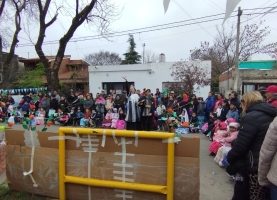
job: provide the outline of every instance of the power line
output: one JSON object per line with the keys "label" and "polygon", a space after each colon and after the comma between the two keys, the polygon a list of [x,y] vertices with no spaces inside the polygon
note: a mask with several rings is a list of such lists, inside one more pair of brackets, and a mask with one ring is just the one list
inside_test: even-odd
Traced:
{"label": "power line", "polygon": [[[187,16],[191,18],[193,18],[179,3],[177,1],[173,0],[172,1],[187,15]],[[201,30],[203,30],[209,35],[213,38],[213,35],[210,33],[205,29],[200,25],[202,24],[198,24],[199,27],[203,29]]]}
{"label": "power line", "polygon": [[[208,20],[194,22],[192,23],[180,24],[178,23],[181,23],[195,20],[200,19],[208,18],[212,16],[218,16],[224,14],[224,13],[220,14],[214,15],[204,17],[187,20],[176,22],[165,24],[158,25],[141,28],[134,29],[130,30],[123,31],[111,33],[104,35],[107,37],[114,37],[127,35],[132,34],[142,33],[155,31],[162,30],[179,27],[193,25],[197,24],[210,22],[220,20],[225,18],[223,17],[219,18],[215,18]],[[104,36],[100,35],[95,35],[93,36],[87,36],[75,38],[73,38],[68,42],[73,42],[91,40],[104,38]],[[53,40],[51,41],[46,41],[43,45],[51,44],[55,44],[59,42],[59,40]],[[31,43],[27,43],[23,44],[19,44],[18,47],[33,46],[33,44]],[[250,15],[255,15],[265,14],[263,13],[255,13],[253,14]],[[179,25],[172,26],[168,26],[166,25],[171,25],[174,24],[179,24]],[[248,15],[250,14],[242,14],[244,15]],[[235,16],[231,16],[231,18],[233,17],[237,17]],[[145,29],[151,29],[149,30],[143,30]],[[152,29],[156,27],[158,28],[154,29]],[[163,26],[167,26],[168,27],[163,27]],[[273,13],[275,12],[270,12]]]}

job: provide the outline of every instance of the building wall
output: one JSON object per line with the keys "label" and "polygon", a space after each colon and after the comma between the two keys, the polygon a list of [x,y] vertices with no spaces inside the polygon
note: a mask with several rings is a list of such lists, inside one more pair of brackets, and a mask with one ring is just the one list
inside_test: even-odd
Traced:
{"label": "building wall", "polygon": [[[175,82],[171,74],[172,70],[169,68],[175,63],[171,62],[162,62],[160,63],[152,63],[132,65],[124,65],[102,66],[93,67],[95,66],[89,66],[89,82],[90,92],[94,94],[100,92],[102,88],[102,82],[124,82],[122,77],[126,77],[129,82],[134,82],[136,88],[141,90],[144,88],[150,88],[154,92],[158,88],[162,91],[162,82]],[[202,68],[208,69],[210,74],[211,68],[211,61],[192,61],[187,64],[198,64]],[[201,95],[205,98],[210,90],[210,86],[204,86],[200,90],[195,92],[197,96]]]}

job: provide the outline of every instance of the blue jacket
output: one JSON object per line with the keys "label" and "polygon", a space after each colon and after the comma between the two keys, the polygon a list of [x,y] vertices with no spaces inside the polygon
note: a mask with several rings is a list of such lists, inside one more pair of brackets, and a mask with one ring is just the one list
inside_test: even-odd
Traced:
{"label": "blue jacket", "polygon": [[23,104],[21,107],[22,111],[27,112],[29,111],[29,104]]}
{"label": "blue jacket", "polygon": [[84,113],[80,112],[76,112],[76,118],[83,118],[84,117]]}
{"label": "blue jacket", "polygon": [[207,112],[208,113],[213,111],[214,103],[214,96],[211,96],[207,98],[206,101],[205,112]]}
{"label": "blue jacket", "polygon": [[237,123],[239,119],[239,114],[237,109],[233,111],[231,110],[229,110],[227,114],[227,120],[228,118],[232,118],[236,119]]}

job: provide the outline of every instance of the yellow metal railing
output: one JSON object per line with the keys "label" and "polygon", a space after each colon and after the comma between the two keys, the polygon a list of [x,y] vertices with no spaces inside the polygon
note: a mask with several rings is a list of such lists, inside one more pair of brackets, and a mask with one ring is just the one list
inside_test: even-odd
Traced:
{"label": "yellow metal railing", "polygon": [[[139,131],[137,136],[138,138],[161,139],[166,139],[173,140],[168,142],[167,161],[167,186],[158,185],[144,184],[133,183],[114,181],[103,180],[88,178],[84,178],[71,176],[67,176],[65,173],[66,166],[65,165],[65,140],[61,139],[59,140],[59,200],[66,200],[65,184],[70,183],[86,185],[90,186],[112,188],[123,189],[140,191],[158,193],[164,194],[167,196],[167,200],[173,200],[173,196],[174,190],[173,191],[174,181],[174,145],[173,141],[174,137],[174,133],[154,132],[149,132]],[[59,128],[59,137],[62,138],[67,134],[72,134],[77,133],[80,135],[95,135],[99,136],[103,134],[103,129],[74,128],[66,128],[63,127]],[[122,137],[135,137],[134,131],[122,130],[106,130],[105,132],[106,136],[112,136],[115,132],[115,136]]]}

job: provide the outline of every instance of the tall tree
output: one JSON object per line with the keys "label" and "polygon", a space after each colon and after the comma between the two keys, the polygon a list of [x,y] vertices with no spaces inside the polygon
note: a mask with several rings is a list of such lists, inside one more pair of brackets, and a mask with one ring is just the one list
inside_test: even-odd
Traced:
{"label": "tall tree", "polygon": [[99,52],[86,55],[84,59],[86,61],[90,64],[95,66],[110,65],[119,65],[121,63],[121,59],[119,55],[119,54],[107,51],[100,50]]}
{"label": "tall tree", "polygon": [[[45,67],[46,76],[49,89],[52,91],[59,89],[59,81],[58,72],[65,53],[66,47],[69,41],[72,37],[75,32],[85,21],[90,24],[96,24],[103,35],[106,32],[109,25],[112,19],[111,19],[115,14],[115,6],[108,1],[110,0],[102,1],[93,0],[88,3],[85,3],[89,1],[81,0],[75,0],[75,7],[70,0],[67,4],[72,8],[74,8],[74,13],[71,24],[62,38],[60,38],[58,50],[54,60],[53,64],[49,63],[42,48],[47,28],[53,24],[57,19],[59,10],[63,7],[59,7],[56,11],[56,14],[51,18],[49,22],[46,22],[46,18],[48,18],[48,11],[50,6],[51,0],[47,0],[43,1],[41,0],[37,0],[40,15],[39,16],[39,33],[37,41],[35,47],[37,53]],[[72,10],[67,10],[66,14],[67,13],[73,13]]]}
{"label": "tall tree", "polygon": [[[212,60],[212,80],[218,82],[218,76],[225,71],[230,70],[235,64],[236,42],[236,34],[235,27],[234,25],[228,33],[222,26],[222,29],[217,28],[217,35],[213,43],[211,44],[208,42],[201,42],[201,46],[190,51],[190,60]],[[242,27],[240,39],[239,60],[244,61],[250,60],[253,55],[258,54],[266,54],[271,55],[271,54],[277,46],[277,42],[274,43],[264,44],[263,43],[266,38],[270,33],[269,27],[261,28],[262,22],[258,24],[254,24],[246,25]]]}
{"label": "tall tree", "polygon": [[[7,41],[11,36],[11,45],[9,45],[9,49],[8,53],[3,60],[3,70],[2,75],[3,79],[2,80],[1,87],[5,88],[10,86],[10,83],[14,81],[17,77],[14,75],[17,70],[15,67],[14,58],[15,53],[15,49],[18,44],[19,40],[18,37],[20,32],[22,28],[22,18],[25,14],[29,13],[31,15],[28,8],[30,8],[35,5],[33,5],[33,0],[11,0],[6,2],[5,7],[2,9],[5,9],[5,14],[2,13],[2,17],[1,25],[7,24],[8,27],[5,27],[5,37],[1,38],[3,39],[3,45],[6,49],[7,48],[9,42]],[[2,6],[3,4],[6,1],[2,1]],[[14,23],[14,26],[11,26],[12,23]]]}
{"label": "tall tree", "polygon": [[201,87],[205,86],[210,85],[211,81],[211,79],[209,75],[209,71],[205,68],[201,68],[200,65],[200,61],[199,63],[191,64],[185,61],[179,61],[181,62],[174,63],[171,68],[172,70],[171,76],[173,77],[176,82],[174,83],[168,83],[167,88],[175,91],[177,87],[179,91],[183,91],[190,95],[192,94]]}
{"label": "tall tree", "polygon": [[129,45],[128,51],[124,54],[123,55],[125,56],[125,60],[122,61],[122,64],[139,64],[141,59],[141,57],[138,52],[135,51],[136,45],[136,43],[135,43],[133,35],[130,34],[129,37],[128,41],[130,46]]}

